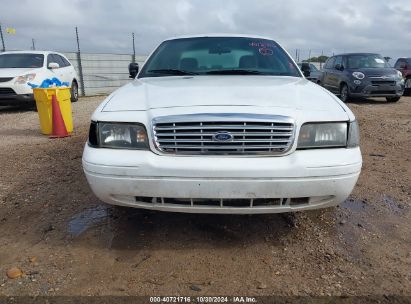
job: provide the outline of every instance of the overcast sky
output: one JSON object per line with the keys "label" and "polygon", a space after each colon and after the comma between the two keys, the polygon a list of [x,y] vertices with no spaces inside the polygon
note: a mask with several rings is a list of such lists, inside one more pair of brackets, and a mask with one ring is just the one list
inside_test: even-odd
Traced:
{"label": "overcast sky", "polygon": [[87,52],[95,52],[132,53],[131,33],[135,32],[137,54],[147,54],[165,38],[178,35],[202,33],[240,33],[264,35],[271,37],[281,44],[294,56],[296,48],[301,49],[301,59],[307,57],[310,48],[313,55],[320,55],[323,50],[326,55],[340,52],[369,51],[396,58],[400,56],[411,56],[411,0],[403,0],[253,0],[70,0],[26,0],[12,1],[0,0],[0,19],[4,33],[6,27],[16,28],[16,35],[5,34],[6,49],[30,49],[31,39],[35,39],[37,49],[49,49],[61,51],[76,51],[76,46],[74,26],[79,27],[81,50]]}

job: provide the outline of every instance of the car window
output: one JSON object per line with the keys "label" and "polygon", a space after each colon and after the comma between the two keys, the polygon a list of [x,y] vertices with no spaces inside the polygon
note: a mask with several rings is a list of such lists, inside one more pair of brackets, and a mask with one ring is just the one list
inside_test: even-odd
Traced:
{"label": "car window", "polygon": [[406,58],[407,64],[411,65],[411,58],[407,58],[407,60]]}
{"label": "car window", "polygon": [[333,67],[334,69],[337,64],[342,65],[342,56],[337,56],[334,63]]}
{"label": "car window", "polygon": [[47,68],[51,62],[55,62],[54,57],[52,54],[48,54],[47,57]]}
{"label": "car window", "polygon": [[49,54],[47,57],[47,68],[51,62],[59,64],[59,67],[64,67],[64,63],[61,59],[61,57],[56,54]]}
{"label": "car window", "polygon": [[313,72],[317,72],[318,71],[317,67],[313,64],[310,64],[310,70]]}
{"label": "car window", "polygon": [[54,62],[58,63],[60,67],[65,67],[65,64],[63,60],[62,61],[62,57],[56,54],[52,54],[54,61]]}
{"label": "car window", "polygon": [[327,69],[331,69],[334,68],[335,64],[334,66],[335,61],[335,57],[332,57],[328,59],[325,65],[326,70]]}
{"label": "car window", "polygon": [[0,54],[0,68],[38,68],[43,67],[44,61],[44,55],[40,54],[20,54],[15,53],[17,54]]}
{"label": "car window", "polygon": [[212,74],[227,75],[244,72],[251,72],[257,74],[301,77],[299,70],[286,53],[276,42],[270,40],[238,37],[202,37],[198,38],[187,38],[170,40],[162,43],[148,60],[138,77],[147,77],[170,76],[170,71],[182,71],[202,75],[208,75]]}
{"label": "car window", "polygon": [[401,64],[405,61],[401,60],[397,60],[397,61],[394,66],[396,68],[400,68]]}
{"label": "car window", "polygon": [[72,65],[70,63],[65,57],[58,55],[63,62],[65,67],[70,66]]}

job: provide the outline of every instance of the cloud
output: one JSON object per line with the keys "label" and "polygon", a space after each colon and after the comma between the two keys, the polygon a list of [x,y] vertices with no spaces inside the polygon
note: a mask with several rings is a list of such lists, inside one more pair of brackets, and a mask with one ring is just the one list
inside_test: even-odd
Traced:
{"label": "cloud", "polygon": [[332,1],[313,0],[309,1],[299,0],[260,0],[256,1],[242,0],[153,0],[149,1],[123,0],[81,0],[65,1],[61,0],[13,1],[0,0],[1,9],[0,21],[4,27],[14,27],[17,31],[16,35],[5,34],[6,47],[10,49],[28,49],[31,45],[31,39],[35,38],[37,48],[70,51],[76,51],[75,26],[79,27],[81,50],[88,52],[101,52],[130,53],[132,49],[131,40],[131,32],[136,33],[136,49],[139,54],[147,54],[166,37],[197,33],[207,33],[212,32],[258,34],[272,37],[288,49],[291,53],[295,53],[295,49],[300,49],[302,56],[308,56],[309,49],[313,55],[353,51],[365,51],[378,52],[392,57],[411,56],[411,32],[407,30],[411,25],[409,0],[362,0],[336,0]]}

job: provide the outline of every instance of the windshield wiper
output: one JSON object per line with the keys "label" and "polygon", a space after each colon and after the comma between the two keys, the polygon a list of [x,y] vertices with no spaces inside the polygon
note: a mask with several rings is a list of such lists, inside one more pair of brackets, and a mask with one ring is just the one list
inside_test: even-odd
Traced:
{"label": "windshield wiper", "polygon": [[206,74],[217,75],[269,75],[269,74],[259,71],[254,70],[240,69],[231,69],[227,70],[217,70],[207,71]]}
{"label": "windshield wiper", "polygon": [[171,75],[198,75],[198,73],[183,70],[175,69],[156,69],[154,70],[149,70],[148,73],[153,73]]}

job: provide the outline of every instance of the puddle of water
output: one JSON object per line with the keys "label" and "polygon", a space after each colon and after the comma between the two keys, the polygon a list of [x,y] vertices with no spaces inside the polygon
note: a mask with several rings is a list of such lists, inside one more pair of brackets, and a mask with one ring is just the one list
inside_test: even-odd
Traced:
{"label": "puddle of water", "polygon": [[356,212],[360,211],[360,212],[365,210],[366,204],[364,201],[356,199],[348,198],[350,199],[345,200],[340,206],[351,211],[356,211]]}
{"label": "puddle of water", "polygon": [[387,195],[384,195],[383,197],[383,201],[388,207],[391,211],[396,212],[402,212],[404,208],[403,205],[402,205],[398,203],[391,197]]}
{"label": "puddle of water", "polygon": [[95,226],[101,222],[109,216],[107,206],[100,205],[93,208],[88,209],[74,216],[70,221],[68,225],[68,231],[72,236],[76,237],[80,235],[84,232],[91,227]]}

